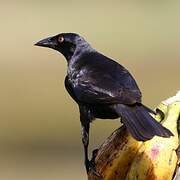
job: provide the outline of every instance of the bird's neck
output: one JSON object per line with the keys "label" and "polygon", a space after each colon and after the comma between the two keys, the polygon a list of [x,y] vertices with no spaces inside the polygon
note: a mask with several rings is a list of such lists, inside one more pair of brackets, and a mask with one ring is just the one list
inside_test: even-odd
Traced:
{"label": "bird's neck", "polygon": [[84,58],[83,57],[87,55],[87,54],[95,51],[87,42],[83,43],[84,42],[80,43],[77,45],[73,54],[69,60],[67,59],[68,64],[68,68],[76,68],[78,64],[81,64],[80,60],[81,61],[83,61]]}

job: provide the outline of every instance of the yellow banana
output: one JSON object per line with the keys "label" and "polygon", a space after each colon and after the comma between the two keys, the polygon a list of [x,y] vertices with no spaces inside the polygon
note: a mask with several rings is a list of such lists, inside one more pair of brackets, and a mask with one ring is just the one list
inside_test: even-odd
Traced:
{"label": "yellow banana", "polygon": [[[131,167],[127,175],[126,180],[136,180],[134,179],[141,180],[172,180],[173,175],[177,164],[177,159],[176,150],[178,147],[179,139],[178,141],[177,122],[180,112],[180,102],[177,101],[168,106],[166,116],[164,121],[162,122],[164,126],[171,130],[171,131],[174,135],[173,137],[169,138],[155,137],[151,140],[143,143],[131,165]],[[160,104],[162,105],[158,108],[161,108],[166,105]]]}
{"label": "yellow banana", "polygon": [[[101,178],[96,176],[96,179],[92,172],[89,175],[89,180],[101,179],[106,180],[167,180],[171,180],[177,163],[177,156],[175,150],[177,149],[178,145],[177,120],[179,116],[180,112],[180,100],[178,103],[177,98],[173,97],[161,103],[158,107],[159,110],[162,111],[165,117],[162,123],[164,126],[171,130],[174,136],[170,138],[164,138],[155,136],[154,138],[150,140],[145,142],[141,142],[137,141],[122,127],[117,130],[109,137],[106,140],[100,147],[95,159],[96,169],[97,173],[101,176]],[[155,117],[157,121],[161,121],[161,117],[159,113]]]}
{"label": "yellow banana", "polygon": [[137,141],[128,133],[124,127],[121,127],[121,128],[115,131],[103,144],[100,148],[99,152],[96,157],[96,169],[98,173],[102,176],[103,180],[119,180],[119,176],[120,177],[124,180],[129,169],[131,163],[142,143],[142,142]]}

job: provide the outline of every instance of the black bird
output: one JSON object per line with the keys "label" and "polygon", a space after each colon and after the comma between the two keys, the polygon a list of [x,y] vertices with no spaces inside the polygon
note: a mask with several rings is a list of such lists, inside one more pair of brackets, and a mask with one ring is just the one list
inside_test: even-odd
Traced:
{"label": "black bird", "polygon": [[154,112],[141,103],[141,93],[132,75],[120,64],[98,52],[90,46],[90,44],[86,42],[84,38],[74,33],[62,33],[55,36],[44,39],[36,43],[35,45],[51,48],[58,51],[63,54],[67,61],[68,66],[67,75],[65,78],[65,86],[71,97],[75,100],[79,107],[80,116],[80,120],[82,128],[82,140],[84,147],[86,171],[88,172],[90,168],[94,168],[88,158],[89,130],[90,124],[95,118],[108,119],[115,119],[121,116],[121,120],[127,129],[136,140],[143,141],[149,140],[155,136],[169,137],[173,135],[170,131],[157,122],[149,113]]}

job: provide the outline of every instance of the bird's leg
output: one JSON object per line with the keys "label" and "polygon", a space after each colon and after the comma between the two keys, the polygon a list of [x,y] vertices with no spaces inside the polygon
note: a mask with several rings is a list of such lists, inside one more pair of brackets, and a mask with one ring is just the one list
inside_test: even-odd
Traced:
{"label": "bird's leg", "polygon": [[95,172],[95,167],[91,161],[89,161],[88,154],[89,137],[90,122],[92,121],[93,117],[90,110],[87,106],[82,105],[80,106],[79,107],[80,111],[80,115],[81,127],[82,140],[84,148],[84,155],[85,165],[87,173],[91,170]]}
{"label": "bird's leg", "polygon": [[90,167],[88,166],[90,166],[90,162],[88,158],[88,152],[89,138],[89,123],[86,123],[85,125],[81,123],[82,127],[81,131],[82,135],[82,140],[84,148],[84,156],[85,160],[84,158],[85,162],[85,165],[87,173],[88,173]]}
{"label": "bird's leg", "polygon": [[82,140],[84,148],[84,156],[86,171],[88,175],[89,171],[93,172],[96,176],[100,177],[100,175],[96,172],[96,168],[94,163],[93,161],[89,161],[88,154],[89,137],[89,131],[90,123],[83,124],[81,121],[82,131],[81,129],[82,136]]}

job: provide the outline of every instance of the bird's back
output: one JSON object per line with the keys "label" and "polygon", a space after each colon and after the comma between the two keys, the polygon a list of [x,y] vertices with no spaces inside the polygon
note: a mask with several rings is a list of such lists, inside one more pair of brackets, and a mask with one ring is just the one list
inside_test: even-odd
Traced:
{"label": "bird's back", "polygon": [[85,72],[86,76],[88,76],[99,82],[103,83],[103,80],[110,80],[117,84],[119,86],[121,86],[127,89],[138,91],[139,91],[140,94],[140,91],[136,82],[132,76],[127,69],[126,69],[121,65],[115,61],[95,51],[95,52],[86,53],[84,54],[78,59],[77,64],[76,66],[79,71],[84,72]]}

